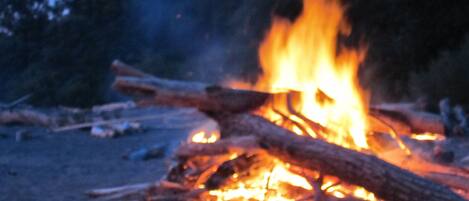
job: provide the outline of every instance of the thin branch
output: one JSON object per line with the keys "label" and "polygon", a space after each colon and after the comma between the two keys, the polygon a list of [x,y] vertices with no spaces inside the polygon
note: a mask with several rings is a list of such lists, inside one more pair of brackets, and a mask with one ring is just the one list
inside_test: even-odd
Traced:
{"label": "thin branch", "polygon": [[376,120],[384,125],[389,128],[389,133],[392,138],[396,141],[401,149],[405,152],[407,156],[409,156],[413,153],[410,150],[397,133],[395,129],[389,124],[383,120],[381,119],[377,116],[371,113],[369,113],[369,116]]}

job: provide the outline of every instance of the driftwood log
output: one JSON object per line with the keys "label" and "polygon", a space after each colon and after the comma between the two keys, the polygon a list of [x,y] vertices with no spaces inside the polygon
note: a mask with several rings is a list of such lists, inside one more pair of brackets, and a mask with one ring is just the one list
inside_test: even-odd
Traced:
{"label": "driftwood log", "polygon": [[[119,123],[128,120],[126,119],[120,119],[121,114],[120,113],[122,108],[118,107],[119,103],[108,104],[110,105],[96,106],[92,109],[82,109],[61,107],[51,108],[38,108],[27,105],[20,105],[8,108],[0,108],[0,124],[20,124],[42,126],[56,131],[60,131],[90,127],[95,125],[115,123]],[[140,117],[136,120],[144,118]]]}
{"label": "driftwood log", "polygon": [[[113,86],[119,91],[125,94],[141,97],[138,102],[141,105],[164,105],[180,107],[195,107],[204,112],[227,113],[239,113],[251,111],[263,105],[271,97],[275,95],[263,92],[233,89],[216,85],[212,85],[194,82],[169,80],[160,78],[147,74],[120,61],[114,61],[112,65],[112,70],[117,76]],[[388,133],[391,128],[399,134],[404,135],[427,132],[445,134],[445,126],[441,117],[435,114],[415,110],[411,104],[384,104],[370,107],[369,123],[371,123],[370,130],[376,132]]]}
{"label": "driftwood log", "polygon": [[169,80],[155,77],[142,72],[118,61],[114,61],[111,69],[116,73],[117,77],[114,83],[113,87],[122,93],[144,97],[137,102],[141,105],[151,104],[160,105],[166,105],[182,107],[195,107],[206,112],[228,112],[239,113],[249,111],[257,108],[263,105],[270,95],[267,93],[244,90],[239,90],[201,83]]}
{"label": "driftwood log", "polygon": [[52,122],[50,115],[42,111],[37,110],[30,108],[24,107],[24,108],[2,109],[0,109],[0,124],[20,123],[25,124],[43,126],[48,127]]}
{"label": "driftwood log", "polygon": [[[316,139],[296,135],[290,131],[276,125],[261,117],[246,113],[264,104],[271,94],[251,91],[238,90],[197,83],[160,79],[125,66],[126,71],[119,71],[119,62],[114,62],[113,69],[118,75],[113,87],[124,93],[144,97],[140,101],[141,105],[152,104],[181,107],[194,107],[210,115],[219,123],[222,133],[222,137],[243,136],[247,135],[254,136],[259,140],[261,148],[266,150],[270,154],[286,162],[308,169],[317,170],[325,174],[336,176],[347,182],[361,186],[374,193],[379,197],[388,200],[415,201],[425,200],[432,201],[463,201],[464,199],[446,187],[432,182],[410,172],[388,163],[374,156],[351,150]],[[414,121],[409,120],[409,116],[401,119],[407,124]],[[405,132],[413,132],[414,127]],[[434,130],[425,130],[431,132]]]}

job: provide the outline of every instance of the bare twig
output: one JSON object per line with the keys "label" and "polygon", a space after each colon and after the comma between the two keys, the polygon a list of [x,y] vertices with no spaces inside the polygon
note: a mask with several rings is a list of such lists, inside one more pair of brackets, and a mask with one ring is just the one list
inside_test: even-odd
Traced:
{"label": "bare twig", "polygon": [[287,96],[287,107],[289,112],[293,115],[304,121],[307,124],[314,130],[320,139],[326,139],[320,134],[330,132],[330,130],[315,122],[311,120],[299,112],[296,111],[293,105],[292,94],[293,93],[288,93]]}
{"label": "bare twig", "polygon": [[389,133],[392,138],[396,141],[399,146],[408,156],[412,154],[412,153],[405,143],[403,141],[400,136],[399,136],[394,128],[389,124],[383,120],[378,117],[379,116],[374,115],[371,113],[369,113],[369,116],[376,120],[382,124],[389,128]]}
{"label": "bare twig", "polygon": [[280,111],[274,108],[272,108],[273,112],[274,112],[279,115],[281,116],[284,121],[287,121],[291,123],[298,128],[305,134],[310,134],[303,125],[302,125],[298,122],[291,119],[285,114],[284,114]]}
{"label": "bare twig", "polygon": [[0,105],[0,107],[4,109],[8,109],[16,106],[17,105],[18,105],[28,100],[32,97],[32,94],[28,94],[24,96],[23,96],[16,100],[7,104],[4,104]]}

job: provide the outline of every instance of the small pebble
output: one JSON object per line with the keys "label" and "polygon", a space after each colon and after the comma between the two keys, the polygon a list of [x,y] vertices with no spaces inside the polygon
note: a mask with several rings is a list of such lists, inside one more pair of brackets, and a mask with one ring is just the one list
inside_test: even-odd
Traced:
{"label": "small pebble", "polygon": [[25,141],[30,140],[32,136],[31,137],[31,133],[25,130],[20,130],[15,133],[15,138],[16,142],[21,142]]}
{"label": "small pebble", "polygon": [[147,160],[156,158],[160,158],[164,157],[168,147],[167,146],[166,144],[158,144],[151,147],[145,148],[141,148],[137,150],[131,152],[123,156],[124,159],[133,160],[133,161],[142,160]]}
{"label": "small pebble", "polygon": [[16,176],[19,174],[17,172],[13,170],[9,170],[7,173],[8,175],[12,176]]}

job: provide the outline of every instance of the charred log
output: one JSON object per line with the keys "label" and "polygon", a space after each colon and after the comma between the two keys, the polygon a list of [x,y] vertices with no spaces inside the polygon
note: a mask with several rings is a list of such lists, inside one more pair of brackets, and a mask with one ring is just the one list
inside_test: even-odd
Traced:
{"label": "charred log", "polygon": [[257,116],[246,114],[240,114],[236,115],[231,115],[215,116],[221,127],[223,136],[253,135],[259,138],[260,146],[268,151],[268,153],[294,165],[300,166],[306,168],[319,171],[325,174],[336,176],[349,183],[361,186],[374,193],[379,197],[388,200],[414,201],[425,200],[431,201],[456,200],[464,201],[464,199],[446,187],[439,185],[407,171],[386,162],[374,156],[351,150],[319,140],[308,137],[299,136],[287,130],[277,126],[266,120]]}

